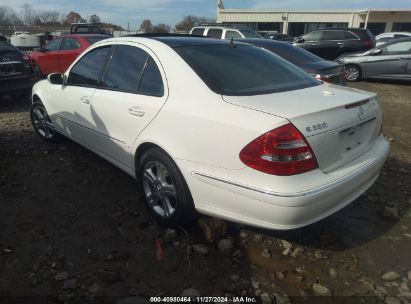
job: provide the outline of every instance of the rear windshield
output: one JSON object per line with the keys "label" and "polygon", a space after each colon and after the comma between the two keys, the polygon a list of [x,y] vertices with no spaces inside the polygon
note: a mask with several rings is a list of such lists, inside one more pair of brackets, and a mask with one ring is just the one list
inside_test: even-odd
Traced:
{"label": "rear windshield", "polygon": [[287,60],[292,63],[299,66],[299,65],[303,65],[308,64],[314,62],[322,61],[323,59],[307,51],[296,46],[291,45],[288,45],[284,46],[263,46],[263,47],[272,52]]}
{"label": "rear windshield", "polygon": [[244,36],[246,38],[262,38],[262,36],[256,32],[251,30],[240,30],[240,31]]}
{"label": "rear windshield", "polygon": [[91,44],[93,44],[97,42],[108,38],[109,37],[103,36],[93,36],[91,37],[87,37],[86,40]]}
{"label": "rear windshield", "polygon": [[193,69],[208,86],[212,90],[217,94],[234,96],[243,95],[256,95],[301,89],[318,85],[321,83],[293,65],[268,51],[254,46],[248,45],[238,44],[234,46],[228,45],[185,46],[174,49]]}

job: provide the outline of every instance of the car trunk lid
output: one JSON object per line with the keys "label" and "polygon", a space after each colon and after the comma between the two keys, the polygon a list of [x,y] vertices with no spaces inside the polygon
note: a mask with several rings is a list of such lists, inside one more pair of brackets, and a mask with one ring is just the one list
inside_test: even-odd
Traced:
{"label": "car trunk lid", "polygon": [[378,136],[382,119],[382,114],[380,106],[373,93],[330,85],[324,85],[306,89],[272,94],[253,96],[223,96],[223,100],[230,103],[284,118],[292,122],[306,138],[314,152],[321,170],[326,173],[348,163],[370,149]]}

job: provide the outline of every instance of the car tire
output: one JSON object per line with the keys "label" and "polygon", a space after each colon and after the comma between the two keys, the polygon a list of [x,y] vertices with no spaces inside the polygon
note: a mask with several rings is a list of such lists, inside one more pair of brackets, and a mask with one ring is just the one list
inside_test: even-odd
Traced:
{"label": "car tire", "polygon": [[44,106],[40,101],[37,101],[32,104],[30,111],[30,116],[31,122],[35,131],[44,141],[51,142],[57,142],[61,141],[62,137],[55,129]]}
{"label": "car tire", "polygon": [[151,148],[145,152],[139,160],[137,177],[144,197],[145,204],[154,218],[163,226],[173,227],[186,224],[194,221],[197,217],[197,213],[195,209],[193,200],[187,184],[181,172],[175,163],[169,155],[159,148]]}
{"label": "car tire", "polygon": [[354,82],[361,81],[362,79],[362,73],[360,67],[359,67],[355,65],[347,65],[345,69],[345,77],[348,82]]}
{"label": "car tire", "polygon": [[39,79],[44,79],[45,77],[45,76],[42,72],[40,67],[36,62],[34,65],[34,69],[35,73]]}

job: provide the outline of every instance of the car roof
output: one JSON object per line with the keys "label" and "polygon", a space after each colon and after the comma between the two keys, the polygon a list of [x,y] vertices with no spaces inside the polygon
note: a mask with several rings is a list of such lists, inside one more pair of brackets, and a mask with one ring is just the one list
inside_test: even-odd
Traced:
{"label": "car roof", "polygon": [[55,37],[58,38],[60,38],[73,37],[71,38],[80,37],[86,38],[91,37],[109,37],[111,36],[100,34],[65,34],[67,35],[63,35],[59,37]]}
{"label": "car roof", "polygon": [[312,31],[318,31],[322,30],[321,31],[325,30],[330,31],[336,31],[340,30],[347,31],[366,31],[369,29],[355,28],[346,27],[343,27],[339,28],[319,28]]}
{"label": "car roof", "polygon": [[[155,41],[167,45],[172,48],[182,47],[187,46],[196,46],[219,45],[229,45],[231,42],[231,40],[210,38],[205,36],[175,35],[176,34],[166,35],[168,34],[162,35],[157,34],[151,35],[140,35],[136,34],[138,35],[133,35],[114,38],[107,39],[100,42],[96,44],[107,43],[112,43],[120,41],[136,42],[144,44],[147,44]],[[236,40],[232,40],[234,44],[249,45],[246,43],[240,42]]]}
{"label": "car roof", "polygon": [[273,46],[291,46],[293,45],[289,43],[276,40],[267,39],[261,38],[244,38],[240,39],[236,39],[236,41],[253,44],[253,45],[266,46],[272,45]]}

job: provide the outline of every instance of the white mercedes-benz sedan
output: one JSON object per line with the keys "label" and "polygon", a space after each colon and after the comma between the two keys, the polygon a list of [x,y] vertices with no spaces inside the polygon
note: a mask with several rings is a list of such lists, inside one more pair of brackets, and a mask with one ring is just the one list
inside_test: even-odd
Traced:
{"label": "white mercedes-benz sedan", "polygon": [[37,135],[47,141],[56,141],[63,135],[88,148],[126,172],[138,181],[147,206],[157,220],[164,225],[178,225],[193,220],[200,213],[250,225],[274,229],[291,229],[304,226],[324,218],[346,206],[367,190],[375,182],[389,152],[389,144],[382,135],[382,109],[377,97],[372,93],[322,83],[279,57],[263,49],[243,43],[192,37],[124,37],[99,41],[80,55],[64,74],[53,74],[33,87],[31,119]]}

